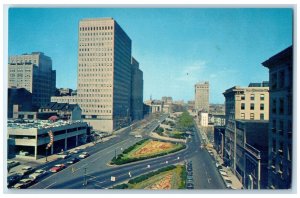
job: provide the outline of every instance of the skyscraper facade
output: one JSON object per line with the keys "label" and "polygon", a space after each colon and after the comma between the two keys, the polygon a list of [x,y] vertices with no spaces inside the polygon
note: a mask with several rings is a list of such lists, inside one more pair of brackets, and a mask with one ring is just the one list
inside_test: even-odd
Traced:
{"label": "skyscraper facade", "polygon": [[195,109],[196,111],[209,112],[209,82],[205,81],[207,82],[200,83],[202,82],[196,84],[195,87]]}
{"label": "skyscraper facade", "polygon": [[13,56],[9,56],[8,73],[8,88],[24,88],[29,91],[32,95],[32,105],[37,108],[49,102],[50,102],[50,97],[55,95],[56,83],[56,71],[52,69],[52,62],[51,58],[45,55],[41,52],[33,52],[30,54],[25,54]]}
{"label": "skyscraper facade", "polygon": [[269,134],[269,158],[268,162],[269,168],[269,176],[268,187],[271,189],[286,189],[291,188],[292,178],[292,149],[293,131],[292,132],[293,109],[293,46],[291,46],[286,49],[273,56],[261,64],[269,69],[270,91],[270,111]]}
{"label": "skyscraper facade", "polygon": [[79,21],[79,36],[78,59],[78,74],[77,99],[82,111],[84,121],[88,122],[94,129],[102,131],[111,132],[116,129],[125,126],[130,122],[131,104],[131,40],[128,36],[113,18],[98,18],[96,19],[84,19]]}
{"label": "skyscraper facade", "polygon": [[131,83],[131,92],[132,90],[131,97],[131,114],[132,120],[139,120],[143,118],[143,73],[139,68],[139,63],[132,57],[132,65],[131,78],[132,76]]}

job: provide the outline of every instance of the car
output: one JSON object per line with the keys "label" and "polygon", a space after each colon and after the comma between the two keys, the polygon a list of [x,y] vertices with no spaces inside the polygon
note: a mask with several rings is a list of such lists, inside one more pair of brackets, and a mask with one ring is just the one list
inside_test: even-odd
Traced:
{"label": "car", "polygon": [[37,170],[33,173],[29,175],[29,178],[33,179],[37,179],[41,178],[47,174],[48,174],[48,172],[42,169],[39,169]]}
{"label": "car", "polygon": [[19,155],[24,156],[30,155],[29,154],[29,152],[21,150],[19,153]]}
{"label": "car", "polygon": [[10,169],[16,166],[20,165],[20,162],[12,160],[8,160],[7,163],[7,168]]}
{"label": "car", "polygon": [[192,171],[192,169],[193,171],[192,166],[188,166],[187,169],[187,171]]}
{"label": "car", "polygon": [[83,159],[89,156],[89,153],[85,152],[84,152],[78,156],[79,158]]}
{"label": "car", "polygon": [[22,189],[26,188],[32,185],[33,183],[34,185],[35,180],[31,179],[21,179],[18,183],[13,186],[13,188]]}
{"label": "car", "polygon": [[60,171],[64,169],[65,167],[65,165],[63,164],[58,164],[56,165],[49,170],[51,172],[55,173]]}
{"label": "car", "polygon": [[75,157],[76,158],[73,158],[68,161],[67,160],[67,164],[73,164],[81,160],[79,160],[79,159]]}
{"label": "car", "polygon": [[62,153],[58,153],[58,158],[65,159],[71,156],[69,155],[71,154],[64,152],[60,152]]}
{"label": "car", "polygon": [[191,172],[187,172],[188,177],[189,176],[193,176],[193,172],[189,171]]}
{"label": "car", "polygon": [[7,177],[7,187],[9,188],[13,186],[14,185],[19,182],[19,181],[22,177],[22,176],[16,173],[16,174],[11,175]]}
{"label": "car", "polygon": [[193,180],[193,176],[187,175],[187,180]]}
{"label": "car", "polygon": [[186,188],[189,189],[194,189],[194,185],[191,183],[187,183],[187,184]]}
{"label": "car", "polygon": [[83,150],[79,148],[77,148],[75,149],[69,153],[75,154],[79,153]]}
{"label": "car", "polygon": [[226,172],[221,169],[219,171],[221,175],[226,176],[228,176]]}

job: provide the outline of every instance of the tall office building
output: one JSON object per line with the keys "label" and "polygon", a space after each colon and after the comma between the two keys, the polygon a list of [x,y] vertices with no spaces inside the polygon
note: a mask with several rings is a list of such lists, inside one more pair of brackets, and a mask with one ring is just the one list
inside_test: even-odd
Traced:
{"label": "tall office building", "polygon": [[207,82],[199,83],[195,84],[195,110],[198,111],[209,112],[209,82],[205,81]]}
{"label": "tall office building", "polygon": [[84,19],[79,21],[79,36],[78,59],[78,74],[77,99],[82,111],[84,121],[88,122],[96,130],[111,132],[114,130],[127,125],[130,121],[131,103],[131,40],[114,19],[110,18],[97,18],[95,19]]}
{"label": "tall office building", "polygon": [[52,69],[52,62],[51,58],[45,55],[41,52],[34,52],[30,54],[25,54],[13,56],[9,56],[8,73],[8,88],[24,88],[29,91],[32,95],[32,104],[37,108],[49,102],[50,102],[50,97],[55,95],[56,83],[56,71]]}
{"label": "tall office building", "polygon": [[132,120],[139,120],[143,118],[143,73],[139,68],[139,64],[132,56],[132,68],[131,91],[132,89],[131,98],[131,114]]}
{"label": "tall office building", "polygon": [[226,90],[223,94],[225,98],[225,116],[226,120],[225,139],[225,154],[224,159],[230,166],[234,173],[240,174],[236,171],[236,142],[237,138],[236,127],[236,120],[269,120],[269,87],[264,87],[268,85],[261,83],[254,87],[252,83],[247,87],[242,87],[236,86]]}
{"label": "tall office building", "polygon": [[286,49],[273,56],[261,64],[269,69],[270,91],[270,111],[269,134],[269,175],[268,187],[272,189],[286,189],[291,188],[292,172],[292,146],[293,134],[292,130],[293,98],[293,46],[291,46]]}

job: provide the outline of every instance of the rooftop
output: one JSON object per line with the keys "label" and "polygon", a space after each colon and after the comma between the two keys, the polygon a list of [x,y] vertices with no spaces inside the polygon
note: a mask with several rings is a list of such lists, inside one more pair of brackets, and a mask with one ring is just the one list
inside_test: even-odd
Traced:
{"label": "rooftop", "polygon": [[60,120],[56,122],[52,122],[48,120],[8,120],[7,126],[9,127],[7,128],[17,128],[28,129],[33,128],[42,129],[58,127],[62,126],[71,125],[77,123],[85,123],[81,121],[66,121]]}

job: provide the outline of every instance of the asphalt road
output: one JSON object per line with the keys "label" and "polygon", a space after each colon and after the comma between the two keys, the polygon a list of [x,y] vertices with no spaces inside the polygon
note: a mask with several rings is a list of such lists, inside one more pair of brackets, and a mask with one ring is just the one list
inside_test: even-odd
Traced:
{"label": "asphalt road", "polygon": [[[116,151],[118,155],[122,150],[134,144],[142,139],[130,135],[131,130],[129,130],[122,133],[117,137],[110,140],[104,143],[98,144],[87,149],[91,156],[76,163],[57,173],[51,175],[29,188],[36,189],[102,189],[109,188],[116,184],[124,182],[134,177],[172,164],[183,163],[188,160],[192,160],[193,168],[193,173],[195,189],[225,189],[222,179],[217,170],[214,162],[206,150],[201,150],[200,148],[201,142],[199,137],[199,133],[195,132],[191,140],[187,144],[187,149],[169,155],[128,164],[120,166],[108,166],[107,164],[115,155]],[[159,120],[163,120],[167,116],[163,116],[156,120],[152,121],[140,131],[143,137],[147,135],[146,133],[158,126]],[[50,169],[54,164],[61,163],[57,161],[43,166],[46,169]],[[111,177],[115,177],[115,181],[111,181]],[[62,163],[67,160],[61,160]]]}

